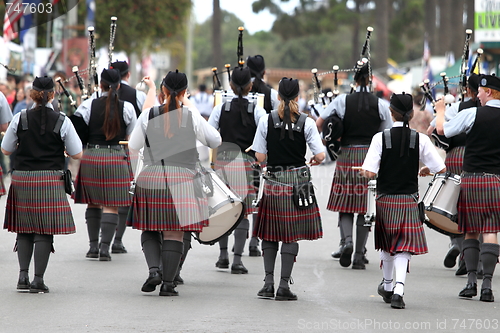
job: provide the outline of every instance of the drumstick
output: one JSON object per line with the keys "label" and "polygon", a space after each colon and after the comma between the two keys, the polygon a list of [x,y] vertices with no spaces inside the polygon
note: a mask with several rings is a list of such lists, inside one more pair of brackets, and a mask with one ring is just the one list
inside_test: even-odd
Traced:
{"label": "drumstick", "polygon": [[353,166],[352,169],[355,170],[362,170],[362,167],[358,166]]}
{"label": "drumstick", "polygon": [[128,145],[128,141],[119,141],[119,144],[122,145]]}
{"label": "drumstick", "polygon": [[248,153],[251,149],[252,151],[252,145],[246,149],[245,150],[246,153]]}

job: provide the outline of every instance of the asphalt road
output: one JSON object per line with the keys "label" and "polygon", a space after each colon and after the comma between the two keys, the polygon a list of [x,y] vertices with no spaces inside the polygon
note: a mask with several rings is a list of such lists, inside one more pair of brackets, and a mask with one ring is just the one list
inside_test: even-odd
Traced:
{"label": "asphalt road", "polygon": [[[256,294],[263,284],[264,272],[262,258],[243,256],[243,261],[250,273],[246,275],[231,275],[229,270],[219,270],[214,265],[218,256],[218,246],[201,245],[195,241],[182,271],[185,284],[177,287],[179,297],[159,297],[158,292],[142,293],[140,289],[147,276],[147,267],[140,246],[140,231],[127,229],[123,241],[129,253],[113,255],[111,263],[85,259],[88,243],[84,217],[85,205],[72,205],[77,229],[77,234],[55,237],[55,252],[51,257],[45,278],[51,292],[43,295],[16,292],[18,272],[17,255],[12,251],[15,241],[15,235],[4,230],[0,232],[0,332],[385,332],[389,331],[420,332],[466,332],[499,331],[500,317],[497,303],[482,303],[477,298],[470,300],[458,299],[458,292],[465,286],[466,278],[454,276],[455,270],[443,267],[443,260],[449,246],[449,238],[425,227],[430,253],[412,258],[405,288],[406,310],[394,310],[377,295],[377,287],[382,277],[378,256],[373,244],[373,234],[369,238],[367,255],[370,262],[364,271],[341,267],[329,254],[338,248],[339,238],[336,213],[325,210],[334,168],[334,164],[312,168],[323,221],[324,237],[316,241],[302,241],[292,276],[295,283],[290,288],[299,296],[298,301],[287,302],[259,299]],[[0,198],[0,215],[4,212],[6,196]],[[426,186],[428,180],[422,179],[422,187]],[[494,278],[493,287],[495,293],[497,284]],[[275,271],[278,277],[280,263]]]}

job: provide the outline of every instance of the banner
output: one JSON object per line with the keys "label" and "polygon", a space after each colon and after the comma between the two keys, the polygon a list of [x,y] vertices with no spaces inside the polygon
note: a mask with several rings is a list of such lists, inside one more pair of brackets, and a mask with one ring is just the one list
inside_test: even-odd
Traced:
{"label": "banner", "polygon": [[475,0],[474,37],[474,42],[496,42],[500,41],[500,0]]}
{"label": "banner", "polygon": [[86,37],[74,37],[76,38],[67,39],[63,41],[63,49],[62,56],[64,67],[64,71],[68,77],[74,76],[72,70],[73,66],[78,66],[80,71],[88,68],[89,62],[88,58],[89,54],[88,47],[89,49],[88,40]]}

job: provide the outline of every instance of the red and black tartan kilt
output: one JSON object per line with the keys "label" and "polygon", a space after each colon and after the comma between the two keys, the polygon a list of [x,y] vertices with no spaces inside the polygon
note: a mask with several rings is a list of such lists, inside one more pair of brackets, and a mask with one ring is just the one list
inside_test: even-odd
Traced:
{"label": "red and black tartan kilt", "polygon": [[195,172],[183,167],[173,166],[152,165],[145,167],[137,178],[135,192],[127,221],[127,225],[139,230],[160,231],[168,230],[173,231],[201,232],[203,227],[208,226],[208,202],[206,198],[196,198],[193,183]]}
{"label": "red and black tartan kilt", "polygon": [[460,175],[462,172],[464,154],[465,150],[465,146],[459,146],[453,148],[446,154],[445,163],[447,171],[452,173],[455,174]]}
{"label": "red and black tartan kilt", "polygon": [[473,174],[464,172],[461,177],[460,193],[458,201],[458,227],[460,232],[465,233],[495,233],[500,232],[500,175],[486,174]]}
{"label": "red and black tartan kilt", "polygon": [[5,195],[6,193],[5,184],[4,186],[3,177],[3,171],[1,167],[0,168],[0,196]]}
{"label": "red and black tartan kilt", "polygon": [[123,149],[119,150],[104,148],[89,148],[84,151],[80,164],[80,168],[75,181],[75,192],[73,196],[75,203],[80,203],[98,205],[110,207],[118,207],[129,206],[131,202],[131,195],[129,194],[130,184],[133,176],[128,156]]}
{"label": "red and black tartan kilt", "polygon": [[414,255],[424,254],[428,252],[427,244],[423,225],[420,219],[417,204],[416,195],[381,195],[377,197],[376,202],[375,241],[375,248],[394,254],[398,252],[408,252]]}
{"label": "red and black tartan kilt", "polygon": [[347,146],[342,148],[342,151],[337,161],[334,177],[332,183],[330,194],[327,206],[328,210],[336,212],[349,213],[358,213],[365,214],[367,206],[367,192],[368,180],[360,175],[358,170],[353,170],[352,166],[361,166],[363,163],[368,150],[368,146]]}
{"label": "red and black tartan kilt", "polygon": [[19,233],[32,233],[53,235],[58,234],[71,234],[76,232],[72,213],[64,187],[64,183],[62,179],[62,171],[58,170],[22,171],[13,170],[6,207],[4,226],[8,231]]}
{"label": "red and black tartan kilt", "polygon": [[255,187],[255,183],[259,181],[259,172],[251,166],[256,160],[248,154],[238,151],[224,151],[224,154],[218,154],[217,159],[214,163],[214,170],[221,179],[223,179],[228,187],[245,202],[246,210],[246,214],[250,214],[255,212],[256,208],[251,205],[256,196],[257,190]]}
{"label": "red and black tartan kilt", "polygon": [[[297,209],[293,202],[293,185],[297,185],[306,183],[310,180],[309,171],[306,167],[294,170],[274,173],[277,177],[265,182],[263,195],[259,205],[257,216],[254,223],[253,235],[267,241],[289,243],[296,242],[300,240],[314,240],[322,237],[323,233],[321,219],[318,206],[315,202],[310,208],[303,210]],[[301,175],[303,170],[307,170],[307,176]]]}

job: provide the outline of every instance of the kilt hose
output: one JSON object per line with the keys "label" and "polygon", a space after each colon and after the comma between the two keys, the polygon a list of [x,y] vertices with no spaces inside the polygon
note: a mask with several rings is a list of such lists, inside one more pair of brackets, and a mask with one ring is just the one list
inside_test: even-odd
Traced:
{"label": "kilt hose", "polygon": [[204,226],[208,226],[208,202],[206,198],[196,198],[193,185],[194,171],[183,167],[173,166],[151,165],[144,168],[137,178],[135,191],[127,220],[127,224],[135,229],[153,231],[170,231],[201,232]]}
{"label": "kilt hose", "polygon": [[495,233],[500,232],[500,175],[463,172],[461,177],[460,192],[458,202],[458,223],[459,231],[463,233]]}
{"label": "kilt hose", "polygon": [[368,150],[368,146],[349,146],[342,147],[342,151],[338,158],[334,175],[327,207],[330,211],[346,213],[356,213],[365,214],[367,206],[367,190],[368,180],[360,175],[358,170],[353,170],[352,166],[361,166],[363,163]]}
{"label": "kilt hose", "polygon": [[460,146],[452,148],[446,155],[445,162],[445,163],[447,171],[457,175],[460,175],[462,172],[464,154],[465,150],[465,146]]}
{"label": "kilt hose", "polygon": [[52,235],[59,234],[71,234],[76,232],[72,213],[64,187],[63,174],[61,170],[22,171],[14,170],[12,173],[11,183],[7,199],[4,226],[9,231],[19,233],[31,233]]}
{"label": "kilt hose", "polygon": [[385,251],[393,255],[398,252],[408,252],[414,255],[424,254],[428,252],[425,234],[423,225],[420,219],[417,204],[416,195],[407,195],[399,194],[397,195],[379,195],[376,200],[375,243],[375,248],[381,250]]}
{"label": "kilt hose", "polygon": [[303,210],[296,207],[293,201],[293,185],[298,185],[306,183],[310,181],[310,172],[307,167],[297,169],[273,173],[274,177],[271,177],[265,182],[263,195],[259,205],[257,216],[254,223],[253,235],[267,241],[276,242],[292,243],[301,240],[313,240],[321,238],[323,234],[321,219],[317,203],[315,203],[308,208]]}
{"label": "kilt hose", "polygon": [[256,208],[252,206],[252,202],[256,197],[257,189],[255,187],[255,182],[259,180],[259,172],[251,166],[256,162],[254,158],[247,154],[239,151],[224,151],[223,153],[219,153],[215,162],[214,163],[214,170],[217,174],[226,184],[229,188],[245,202],[246,210],[246,214],[251,214],[255,212]]}
{"label": "kilt hose", "polygon": [[106,148],[90,148],[85,150],[80,164],[80,168],[75,181],[75,192],[73,196],[75,203],[91,204],[109,207],[118,207],[129,206],[131,202],[131,197],[129,193],[130,186],[133,176],[130,164],[129,159],[124,150],[118,150]]}

